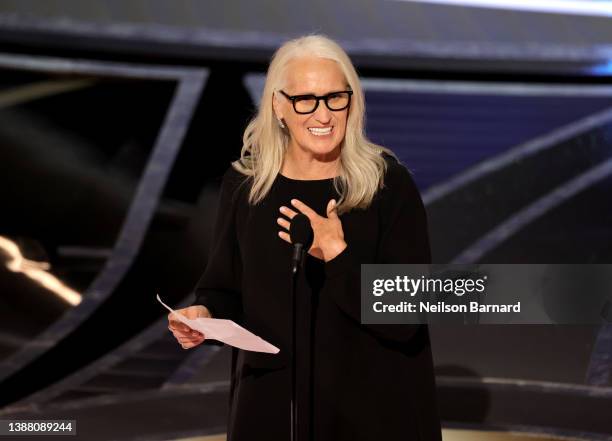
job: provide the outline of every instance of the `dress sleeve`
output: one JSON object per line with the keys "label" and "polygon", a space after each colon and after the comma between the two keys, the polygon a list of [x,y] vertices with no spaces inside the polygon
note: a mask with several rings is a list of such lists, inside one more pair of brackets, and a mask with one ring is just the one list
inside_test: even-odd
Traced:
{"label": "dress sleeve", "polygon": [[[381,224],[376,263],[387,263],[406,264],[411,263],[426,264],[431,263],[431,257],[426,212],[418,190],[407,169],[396,162],[387,173],[380,201],[380,220]],[[335,258],[325,263],[326,281],[323,294],[330,296],[339,307],[349,316],[379,338],[400,342],[410,340],[423,324],[361,324],[361,262],[349,242],[347,247]]]}
{"label": "dress sleeve", "polygon": [[217,213],[210,251],[207,265],[194,290],[195,298],[193,305],[205,305],[209,310],[213,318],[229,319],[240,323],[242,313],[241,284],[242,274],[242,264],[239,251],[236,230],[236,214],[238,202],[238,193],[237,189],[240,173],[230,168],[223,176],[220,192]]}

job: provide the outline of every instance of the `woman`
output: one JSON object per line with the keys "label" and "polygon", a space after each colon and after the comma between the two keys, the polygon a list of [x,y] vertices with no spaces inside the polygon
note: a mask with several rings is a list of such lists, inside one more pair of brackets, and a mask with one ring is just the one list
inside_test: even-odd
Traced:
{"label": "woman", "polygon": [[[230,318],[281,349],[277,355],[233,349],[228,436],[229,441],[256,440],[288,440],[290,432],[291,363],[291,246],[289,222],[298,213],[306,214],[312,225],[315,237],[297,281],[297,378],[298,440],[442,440],[436,406],[434,373],[427,325],[366,325],[360,323],[360,263],[427,263],[431,261],[424,206],[409,173],[388,149],[372,143],[364,135],[365,100],[356,71],[346,53],[336,43],[321,35],[310,35],[287,42],[277,50],[270,64],[258,113],[245,129],[241,156],[223,176],[214,240],[208,265],[197,286],[195,305],[179,311],[189,317]],[[203,342],[206,337],[172,321],[169,327],[184,348],[191,348]]]}

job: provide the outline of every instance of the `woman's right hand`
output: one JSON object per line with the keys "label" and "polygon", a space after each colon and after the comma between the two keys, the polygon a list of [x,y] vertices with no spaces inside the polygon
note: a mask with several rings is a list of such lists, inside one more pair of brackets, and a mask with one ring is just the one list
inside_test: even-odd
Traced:
{"label": "woman's right hand", "polygon": [[[168,315],[169,324],[168,328],[173,334],[183,349],[188,349],[196,346],[202,343],[205,339],[205,335],[198,331],[192,329],[175,318],[173,312]],[[174,311],[179,314],[181,314],[189,319],[206,318],[212,318],[212,317],[209,311],[205,306],[199,305],[195,305],[180,309]]]}

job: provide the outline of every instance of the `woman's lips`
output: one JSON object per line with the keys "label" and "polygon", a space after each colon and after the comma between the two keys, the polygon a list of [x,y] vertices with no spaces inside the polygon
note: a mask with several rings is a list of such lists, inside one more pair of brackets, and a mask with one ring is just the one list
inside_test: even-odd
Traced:
{"label": "woman's lips", "polygon": [[318,128],[312,127],[314,128],[308,128],[308,130],[313,136],[322,137],[329,136],[332,134],[333,130],[333,126],[328,126],[330,127],[322,128]]}

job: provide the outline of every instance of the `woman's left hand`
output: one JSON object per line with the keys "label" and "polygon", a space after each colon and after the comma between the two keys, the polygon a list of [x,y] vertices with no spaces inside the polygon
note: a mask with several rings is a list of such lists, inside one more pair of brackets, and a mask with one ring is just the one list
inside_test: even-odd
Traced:
{"label": "woman's left hand", "polygon": [[[326,262],[331,260],[343,251],[347,245],[345,241],[341,222],[337,213],[336,201],[333,199],[328,202],[327,209],[327,217],[320,216],[317,212],[300,201],[292,198],[291,202],[292,206],[307,217],[310,221],[314,234],[312,246],[308,251],[309,254]],[[290,208],[283,206],[279,208],[281,213],[291,219],[299,213]],[[289,232],[290,222],[280,216],[276,222]],[[285,231],[280,231],[279,236],[284,240],[291,243],[290,235]]]}

